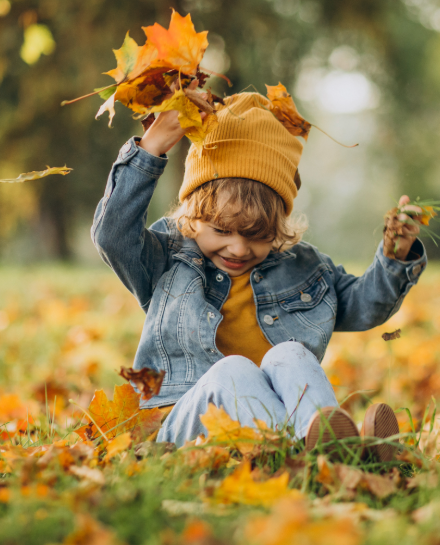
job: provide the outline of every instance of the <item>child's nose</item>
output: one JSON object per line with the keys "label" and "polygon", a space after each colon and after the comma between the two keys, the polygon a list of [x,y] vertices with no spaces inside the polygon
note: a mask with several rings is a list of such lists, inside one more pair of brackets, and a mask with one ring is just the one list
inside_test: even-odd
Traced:
{"label": "child's nose", "polygon": [[228,250],[232,256],[239,258],[242,258],[247,256],[250,252],[249,253],[249,248],[245,241],[234,241],[233,243],[229,245]]}

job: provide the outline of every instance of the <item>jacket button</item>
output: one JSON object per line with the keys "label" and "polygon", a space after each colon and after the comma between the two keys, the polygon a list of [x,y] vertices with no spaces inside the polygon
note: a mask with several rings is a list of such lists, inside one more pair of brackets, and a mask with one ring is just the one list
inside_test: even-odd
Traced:
{"label": "jacket button", "polygon": [[301,297],[301,301],[305,303],[311,302],[312,298],[312,296],[311,295],[307,293],[302,293],[300,299]]}
{"label": "jacket button", "polygon": [[218,282],[222,282],[224,278],[224,276],[223,275],[219,273],[219,274],[216,275],[216,279]]}
{"label": "jacket button", "polygon": [[412,271],[415,276],[419,275],[421,271],[422,267],[419,263],[418,265],[414,266],[413,271]]}
{"label": "jacket button", "polygon": [[269,315],[265,315],[263,319],[266,324],[269,325],[273,325],[274,321],[274,319]]}
{"label": "jacket button", "polygon": [[258,284],[262,278],[262,276],[257,272],[255,272],[254,277],[254,279]]}

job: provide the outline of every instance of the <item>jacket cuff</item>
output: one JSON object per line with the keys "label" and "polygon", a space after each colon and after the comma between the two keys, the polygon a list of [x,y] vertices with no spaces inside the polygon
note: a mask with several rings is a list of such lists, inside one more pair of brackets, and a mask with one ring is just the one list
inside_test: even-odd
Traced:
{"label": "jacket cuff", "polygon": [[406,275],[407,279],[411,284],[415,284],[426,267],[427,261],[426,251],[422,242],[418,239],[415,240],[408,255],[410,259],[407,261],[403,261],[389,258],[384,256],[383,251],[383,241],[381,241],[377,250],[376,255],[384,269],[388,272],[396,276]]}
{"label": "jacket cuff", "polygon": [[138,168],[155,177],[159,177],[162,173],[168,161],[167,155],[163,155],[159,157],[153,155],[137,145],[141,139],[140,137],[132,137],[123,145],[114,164],[114,166],[130,164]]}

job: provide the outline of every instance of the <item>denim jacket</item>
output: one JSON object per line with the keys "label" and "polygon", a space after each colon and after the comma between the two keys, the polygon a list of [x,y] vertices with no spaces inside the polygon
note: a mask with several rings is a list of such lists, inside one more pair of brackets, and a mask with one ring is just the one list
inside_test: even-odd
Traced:
{"label": "denim jacket", "polygon": [[[194,240],[184,237],[178,230],[174,220],[164,217],[146,229],[147,210],[157,182],[167,163],[167,156],[155,157],[137,146],[138,138],[132,138],[122,147],[109,175],[104,197],[98,204],[92,229],[92,238],[103,260],[110,266],[136,298],[146,314],[145,322],[134,364],[135,370],[145,366],[166,372],[160,395],[143,404],[143,408],[173,404],[194,385],[211,366],[223,357],[215,342],[217,328],[222,319],[221,309],[228,296],[231,283],[229,276],[204,256]],[[403,262],[385,257],[380,243],[373,263],[361,278],[346,273],[342,266],[335,266],[330,258],[309,244],[302,242],[283,252],[271,254],[253,269],[251,277],[258,323],[267,340],[273,345],[292,339],[302,343],[321,361],[333,331],[361,331],[380,325],[396,313],[409,290],[417,281],[427,262],[424,247],[418,239],[411,250],[421,256],[413,261]]]}

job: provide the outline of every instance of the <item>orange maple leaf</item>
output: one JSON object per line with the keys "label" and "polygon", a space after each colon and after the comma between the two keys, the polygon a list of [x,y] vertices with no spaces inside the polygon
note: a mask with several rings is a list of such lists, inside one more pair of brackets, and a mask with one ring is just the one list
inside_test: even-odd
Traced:
{"label": "orange maple leaf", "polygon": [[268,98],[271,102],[271,111],[292,135],[297,136],[302,136],[306,141],[307,139],[312,125],[300,115],[291,96],[287,91],[284,85],[280,83],[276,86],[270,86],[266,85]]}
{"label": "orange maple leaf", "polygon": [[160,410],[156,408],[150,409],[140,409],[139,403],[141,395],[136,392],[130,384],[126,384],[114,387],[114,397],[113,401],[109,400],[103,390],[97,390],[89,406],[88,411],[93,420],[89,419],[90,423],[74,431],[84,440],[97,437],[100,433],[95,424],[97,424],[106,437],[111,439],[126,431],[132,431],[136,433],[140,433],[146,436],[159,429],[161,424],[162,414]]}
{"label": "orange maple leaf", "polygon": [[170,24],[168,30],[157,23],[151,26],[146,27],[142,27],[150,43],[156,47],[158,52],[158,59],[164,60],[174,68],[188,75],[195,75],[198,66],[208,45],[207,35],[207,31],[196,33],[189,13],[185,18],[173,10]]}

